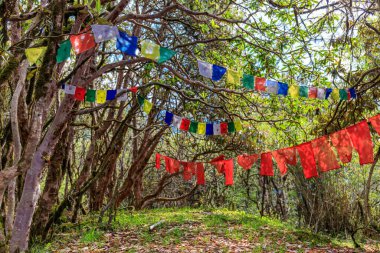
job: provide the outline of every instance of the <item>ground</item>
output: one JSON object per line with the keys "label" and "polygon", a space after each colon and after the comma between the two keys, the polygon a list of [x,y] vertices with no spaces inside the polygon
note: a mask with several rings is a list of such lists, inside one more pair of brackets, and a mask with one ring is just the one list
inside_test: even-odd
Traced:
{"label": "ground", "polygon": [[[120,211],[109,229],[104,229],[97,221],[97,215],[91,215],[77,224],[63,223],[56,228],[57,232],[48,244],[33,243],[31,252],[128,252],[258,252],[380,252],[380,242],[366,240],[361,242],[362,249],[355,249],[350,241],[313,233],[303,229],[298,229],[289,222],[283,222],[273,219],[258,217],[244,212],[223,210],[179,209],[157,209],[136,212]],[[159,221],[163,222],[152,230],[148,228]]]}

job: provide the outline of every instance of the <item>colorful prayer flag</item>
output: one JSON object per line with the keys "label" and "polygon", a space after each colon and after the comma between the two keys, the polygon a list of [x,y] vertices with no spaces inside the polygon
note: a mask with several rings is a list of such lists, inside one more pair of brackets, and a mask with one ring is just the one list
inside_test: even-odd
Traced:
{"label": "colorful prayer flag", "polygon": [[168,60],[173,57],[176,53],[175,51],[165,48],[151,42],[145,41],[143,41],[142,44],[141,54],[145,57],[156,61],[160,64]]}
{"label": "colorful prayer flag", "polygon": [[96,44],[93,35],[89,32],[83,32],[82,30],[81,34],[74,35],[70,35],[70,41],[75,53],[78,54],[82,53],[96,46]]}
{"label": "colorful prayer flag", "polygon": [[235,126],[234,122],[228,122],[228,133],[234,133],[235,131]]}
{"label": "colorful prayer flag", "polygon": [[45,53],[47,48],[48,47],[38,47],[34,48],[29,48],[25,49],[25,54],[30,65],[36,64],[39,65],[41,64],[41,59]]}
{"label": "colorful prayer flag", "polygon": [[346,129],[344,129],[331,134],[330,133],[330,138],[333,145],[336,149],[340,159],[342,163],[347,163],[351,161],[352,157],[352,150],[353,148],[351,140],[349,135]]}
{"label": "colorful prayer flag", "polygon": [[146,100],[144,100],[143,107],[143,111],[147,114],[149,114],[152,109],[153,105],[150,101]]}
{"label": "colorful prayer flag", "polygon": [[198,125],[197,133],[201,135],[205,135],[206,131],[206,123],[203,123],[199,122]]}
{"label": "colorful prayer flag", "polygon": [[240,120],[237,120],[232,123],[234,123],[234,127],[236,131],[238,131],[242,130],[242,125]]}
{"label": "colorful prayer flag", "polygon": [[373,117],[369,118],[369,120],[374,130],[379,134],[380,134],[380,114],[378,115],[377,115]]}
{"label": "colorful prayer flag", "polygon": [[70,40],[65,40],[59,44],[59,49],[58,47],[56,58],[56,62],[59,63],[66,61],[70,56],[71,47],[71,43]]}
{"label": "colorful prayer flag", "polygon": [[180,129],[181,124],[182,120],[182,117],[175,115],[173,115],[172,125],[178,129]]}
{"label": "colorful prayer flag", "polygon": [[258,160],[259,156],[260,155],[255,154],[251,155],[243,154],[238,156],[237,159],[238,164],[244,169],[247,170],[251,169],[252,165]]}
{"label": "colorful prayer flag", "polygon": [[107,94],[106,90],[96,90],[96,102],[99,104],[105,103],[106,101],[106,92]]}
{"label": "colorful prayer flag", "polygon": [[96,100],[96,90],[90,89],[88,89],[86,93],[85,100],[85,101],[90,102],[95,102]]}
{"label": "colorful prayer flag", "polygon": [[104,25],[91,25],[92,31],[94,35],[95,42],[98,43],[99,43],[110,40],[116,37],[116,35],[117,37],[119,32],[117,27],[116,26]]}
{"label": "colorful prayer flag", "polygon": [[360,122],[347,128],[346,128],[349,135],[354,148],[358,152],[360,165],[372,163],[374,162],[373,149],[373,145],[372,138],[370,134],[370,130],[367,121],[362,121]]}
{"label": "colorful prayer flag", "polygon": [[326,88],[325,91],[326,91],[325,95],[325,99],[328,99],[332,92],[333,91],[332,88]]}
{"label": "colorful prayer flag", "polygon": [[65,89],[64,87],[65,94],[75,95],[73,94],[75,94],[76,86],[70,85],[69,84],[65,84]]}
{"label": "colorful prayer flag", "polygon": [[309,87],[309,92],[308,97],[311,98],[317,98],[318,89],[315,87]]}
{"label": "colorful prayer flag", "polygon": [[305,178],[308,179],[314,177],[318,177],[318,173],[316,168],[316,164],[313,152],[311,142],[307,142],[300,145],[296,146],[296,148],[299,154]]}
{"label": "colorful prayer flag", "polygon": [[272,157],[271,152],[269,152],[261,154],[261,158],[260,175],[263,176],[274,176],[273,165]]}
{"label": "colorful prayer flag", "polygon": [[339,96],[341,100],[348,100],[348,97],[347,90],[343,89],[340,89],[339,92]]}
{"label": "colorful prayer flag", "polygon": [[309,88],[306,86],[300,86],[299,89],[299,96],[302,97],[308,98],[309,94]]}
{"label": "colorful prayer flag", "polygon": [[191,121],[189,129],[189,132],[193,133],[197,133],[198,129],[198,122],[192,121]]}
{"label": "colorful prayer flag", "polygon": [[266,91],[265,82],[266,84],[266,79],[262,77],[255,77],[255,90],[260,91]]}
{"label": "colorful prayer flag", "polygon": [[120,31],[118,33],[116,44],[116,48],[118,49],[125,54],[132,56],[137,56],[138,48],[138,37],[134,36],[129,36],[127,33]]}
{"label": "colorful prayer flag", "polygon": [[175,51],[169,49],[164,47],[160,47],[159,53],[160,51],[160,56],[158,60],[156,61],[160,64],[171,59],[176,53]]}
{"label": "colorful prayer flag", "polygon": [[74,97],[75,99],[80,101],[84,101],[86,92],[86,89],[81,87],[76,87]]}
{"label": "colorful prayer flag", "polygon": [[350,97],[353,99],[357,98],[357,94],[356,93],[355,88],[349,88],[348,91],[349,89]]}
{"label": "colorful prayer flag", "polygon": [[213,126],[213,134],[216,135],[221,135],[220,123],[214,123]]}
{"label": "colorful prayer flag", "polygon": [[166,111],[165,114],[165,123],[170,126],[173,120],[173,113],[172,113],[168,111]]}
{"label": "colorful prayer flag", "polygon": [[221,124],[220,122],[220,130],[221,134],[227,134],[228,132],[228,124],[226,122],[222,122]]}
{"label": "colorful prayer flag", "polygon": [[340,168],[340,166],[332,149],[329,143],[328,142],[328,137],[324,136],[311,141],[311,142],[314,155],[316,161],[319,166],[321,172],[326,172],[330,170],[334,170]]}
{"label": "colorful prayer flag", "polygon": [[113,100],[116,98],[117,90],[107,90],[106,100],[108,101]]}
{"label": "colorful prayer flag", "polygon": [[212,79],[214,81],[218,81],[223,77],[227,70],[224,67],[208,63],[203,61],[197,60],[199,72],[202,76]]}
{"label": "colorful prayer flag", "polygon": [[181,125],[180,123],[180,127],[179,129],[184,131],[188,131],[190,126],[190,120],[186,118],[182,118]]}
{"label": "colorful prayer flag", "polygon": [[278,94],[281,95],[287,96],[288,94],[288,84],[286,83],[278,82],[278,86],[279,86],[278,90]]}
{"label": "colorful prayer flag", "polygon": [[234,85],[231,87],[237,87],[235,86],[240,85],[241,73],[239,71],[235,71],[230,69],[227,69],[227,83]]}
{"label": "colorful prayer flag", "polygon": [[269,93],[273,94],[277,94],[278,92],[278,82],[276,81],[270,80],[266,80],[266,91]]}
{"label": "colorful prayer flag", "polygon": [[[128,94],[126,89],[117,89],[117,95],[119,95],[117,98],[118,101],[127,101],[128,97]],[[122,93],[121,95],[118,94]]]}
{"label": "colorful prayer flag", "polygon": [[331,94],[332,99],[336,101],[340,99],[339,90],[340,89],[335,89],[337,88],[333,89],[333,90]]}
{"label": "colorful prayer flag", "polygon": [[213,135],[213,124],[211,123],[207,123],[206,126],[206,135]]}
{"label": "colorful prayer flag", "polygon": [[243,88],[244,87],[248,89],[254,89],[254,76],[247,74],[243,73],[242,82],[243,84]]}
{"label": "colorful prayer flag", "polygon": [[295,98],[299,97],[299,86],[293,85],[292,84],[289,88],[288,92],[291,97]]}
{"label": "colorful prayer flag", "polygon": [[326,92],[325,88],[318,88],[317,91],[317,98],[320,99],[325,99],[326,97]]}

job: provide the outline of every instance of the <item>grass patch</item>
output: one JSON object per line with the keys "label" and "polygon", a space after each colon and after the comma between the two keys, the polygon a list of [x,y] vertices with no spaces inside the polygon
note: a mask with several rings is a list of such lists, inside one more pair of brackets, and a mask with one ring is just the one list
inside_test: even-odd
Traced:
{"label": "grass patch", "polygon": [[100,241],[104,233],[96,229],[91,229],[83,234],[80,241],[83,243],[91,243]]}

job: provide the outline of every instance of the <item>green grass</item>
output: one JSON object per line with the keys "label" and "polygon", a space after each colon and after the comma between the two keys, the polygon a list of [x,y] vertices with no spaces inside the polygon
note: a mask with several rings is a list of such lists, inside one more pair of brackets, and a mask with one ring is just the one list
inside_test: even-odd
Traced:
{"label": "green grass", "polygon": [[[334,238],[319,234],[315,234],[308,230],[295,228],[292,224],[275,219],[257,216],[239,211],[230,211],[225,209],[209,210],[182,208],[168,208],[164,209],[145,210],[136,212],[120,211],[111,226],[111,230],[106,230],[97,221],[98,216],[94,214],[84,217],[79,224],[63,223],[56,229],[57,234],[51,243],[43,245],[35,245],[30,252],[50,252],[58,249],[69,243],[75,242],[76,247],[108,244],[110,240],[114,240],[119,246],[131,241],[132,246],[126,252],[140,251],[136,247],[140,246],[145,249],[159,245],[163,247],[175,247],[179,249],[189,247],[183,244],[186,240],[194,240],[191,245],[209,245],[214,243],[215,238],[222,238],[235,242],[244,241],[252,246],[249,251],[256,252],[287,252],[287,243],[294,244],[302,244],[306,247],[319,247],[329,245],[336,247],[353,247],[350,241]],[[149,230],[149,226],[163,220],[163,225],[158,226],[153,232]],[[219,249],[228,252],[228,247],[222,245]]]}

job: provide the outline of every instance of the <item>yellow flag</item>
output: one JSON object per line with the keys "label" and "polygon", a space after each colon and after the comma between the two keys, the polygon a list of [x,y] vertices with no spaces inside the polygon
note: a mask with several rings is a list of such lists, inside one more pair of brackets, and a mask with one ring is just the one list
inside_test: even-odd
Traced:
{"label": "yellow flag", "polygon": [[299,97],[299,86],[293,85],[292,84],[289,88],[288,92],[290,96],[295,98]]}
{"label": "yellow flag", "polygon": [[339,100],[340,98],[339,89],[333,89],[332,93],[331,94],[332,99],[335,100]]}
{"label": "yellow flag", "polygon": [[242,125],[240,120],[235,120],[237,121],[234,121],[235,130],[238,131],[242,130],[242,128],[243,130]]}
{"label": "yellow flag", "polygon": [[235,87],[239,85],[241,80],[241,73],[237,71],[235,71],[228,69],[227,72],[227,83],[232,84],[232,87]]}
{"label": "yellow flag", "polygon": [[141,52],[142,56],[153,60],[158,60],[160,57],[160,46],[151,42],[147,41],[143,41],[141,45]]}
{"label": "yellow flag", "polygon": [[[32,65],[36,63],[37,63],[37,65],[41,64],[41,60],[40,59],[42,58],[47,48],[48,47],[39,47],[37,48],[27,48],[25,51],[26,56],[31,66]],[[39,62],[36,61],[40,60]]]}
{"label": "yellow flag", "polygon": [[97,90],[96,93],[96,103],[101,104],[106,102],[106,97],[107,91],[105,90]]}
{"label": "yellow flag", "polygon": [[150,101],[146,100],[144,100],[143,109],[144,112],[148,114],[149,114],[151,110],[153,105],[152,104]]}
{"label": "yellow flag", "polygon": [[204,135],[206,131],[206,123],[203,123],[199,122],[198,125],[197,133],[201,135]]}

